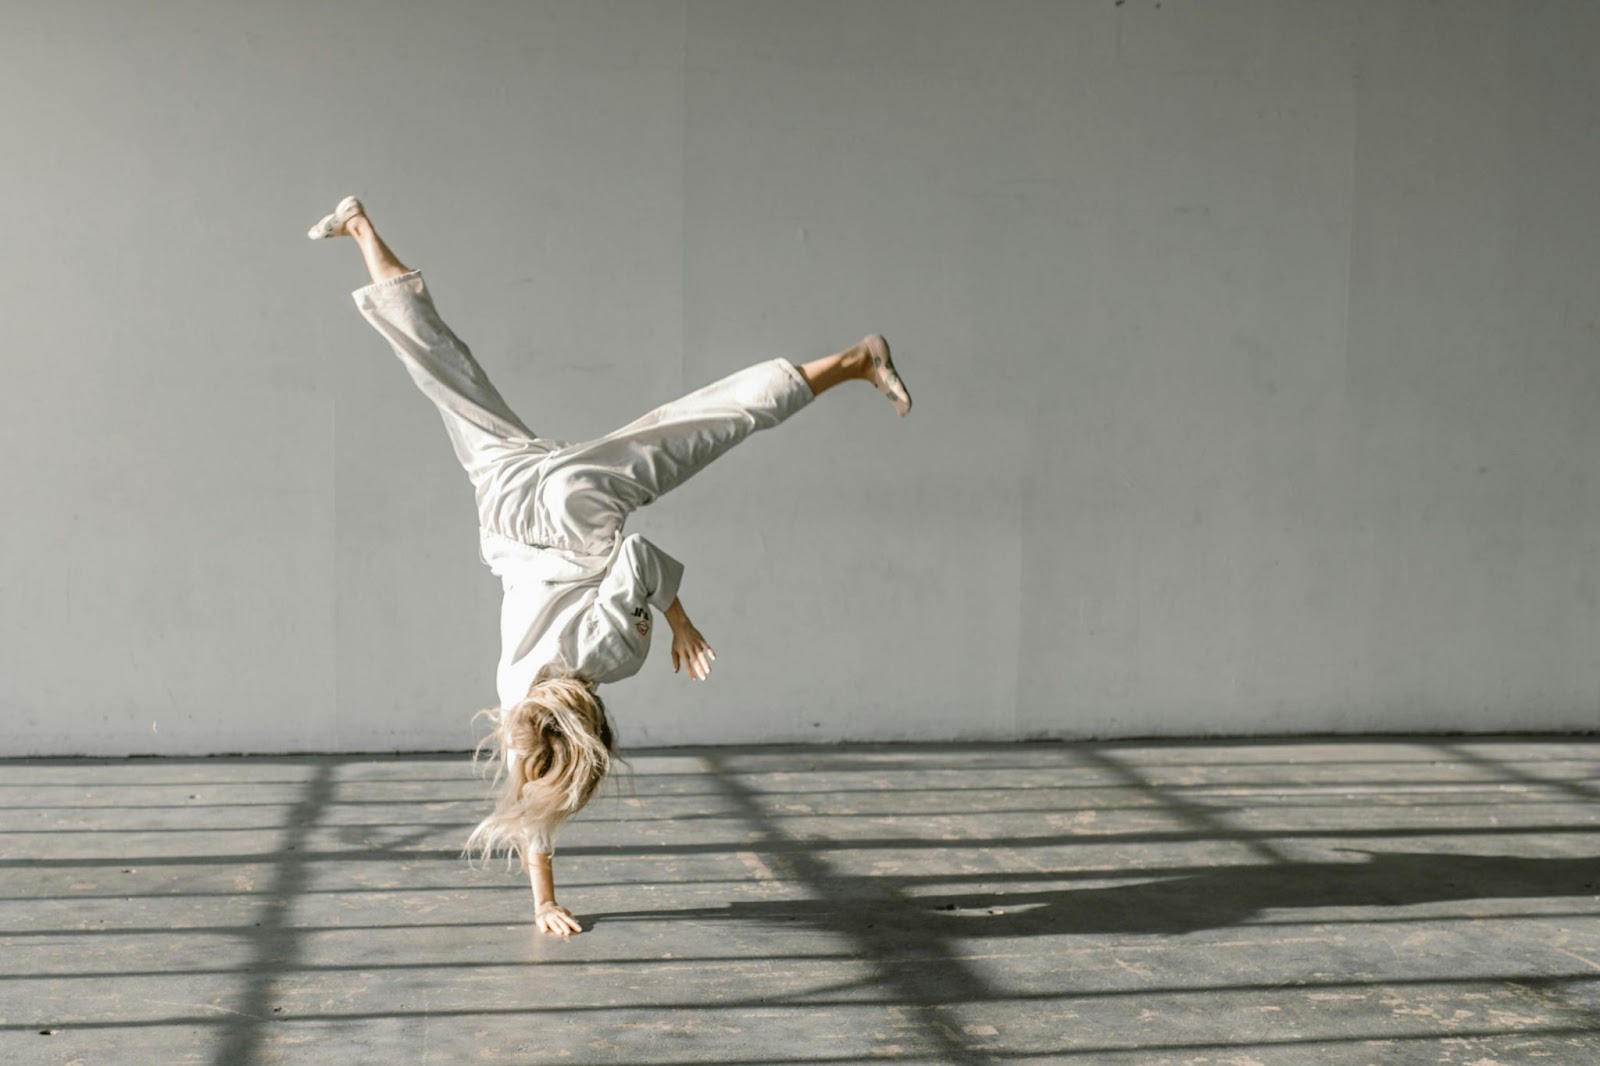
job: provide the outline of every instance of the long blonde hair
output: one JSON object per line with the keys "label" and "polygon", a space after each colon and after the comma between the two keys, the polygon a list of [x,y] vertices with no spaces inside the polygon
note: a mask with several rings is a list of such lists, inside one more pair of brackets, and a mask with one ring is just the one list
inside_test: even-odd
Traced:
{"label": "long blonde hair", "polygon": [[552,853],[555,834],[564,822],[588,803],[608,774],[616,755],[615,735],[594,683],[556,667],[545,667],[536,678],[525,699],[510,707],[481,711],[493,727],[474,752],[475,764],[487,746],[495,768],[494,783],[500,787],[493,811],[471,832],[466,844],[468,854],[485,860],[501,850],[527,864],[530,853]]}

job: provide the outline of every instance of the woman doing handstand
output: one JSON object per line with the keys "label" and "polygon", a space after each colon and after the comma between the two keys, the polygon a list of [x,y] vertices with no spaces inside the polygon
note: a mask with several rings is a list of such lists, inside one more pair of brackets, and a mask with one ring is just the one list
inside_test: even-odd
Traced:
{"label": "woman doing handstand", "polygon": [[674,488],[756,430],[776,426],[826,390],[852,379],[872,382],[904,416],[912,405],[882,336],[872,335],[843,351],[796,366],[781,358],[758,363],[674,401],[603,437],[570,444],[537,436],[513,413],[464,345],[440,319],[420,273],[401,263],[378,235],[359,200],[349,196],[309,230],[312,238],[350,236],[361,250],[372,283],[353,292],[355,302],[440,412],[458,459],[475,487],[482,558],[502,581],[501,652],[489,743],[503,785],[493,812],[473,830],[468,847],[483,854],[502,849],[519,856],[530,877],[538,929],[561,936],[582,931],[579,922],[555,897],[551,857],[557,828],[591,799],[610,768],[616,741],[597,687],[635,674],[649,651],[654,606],[672,627],[672,668],[704,681],[716,656],[677,598],[683,566],[639,535],[621,535],[626,515]]}

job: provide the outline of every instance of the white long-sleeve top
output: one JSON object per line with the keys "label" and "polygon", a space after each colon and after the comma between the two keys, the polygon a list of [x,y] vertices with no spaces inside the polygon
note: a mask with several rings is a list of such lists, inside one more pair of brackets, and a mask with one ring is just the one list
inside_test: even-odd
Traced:
{"label": "white long-sleeve top", "polygon": [[618,538],[610,555],[586,555],[558,549],[533,547],[482,529],[479,540],[484,560],[502,581],[501,636],[502,650],[496,676],[500,706],[510,707],[525,697],[537,672],[546,664],[559,661],[598,684],[621,680],[637,673],[648,653],[653,625],[651,606],[664,612],[677,596],[684,566],[638,534]]}

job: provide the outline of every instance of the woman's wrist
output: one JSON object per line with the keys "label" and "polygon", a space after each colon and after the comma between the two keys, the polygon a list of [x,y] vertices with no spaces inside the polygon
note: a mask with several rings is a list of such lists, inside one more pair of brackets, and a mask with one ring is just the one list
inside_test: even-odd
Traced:
{"label": "woman's wrist", "polygon": [[679,598],[675,598],[663,613],[669,624],[675,631],[685,625],[689,625],[689,620]]}

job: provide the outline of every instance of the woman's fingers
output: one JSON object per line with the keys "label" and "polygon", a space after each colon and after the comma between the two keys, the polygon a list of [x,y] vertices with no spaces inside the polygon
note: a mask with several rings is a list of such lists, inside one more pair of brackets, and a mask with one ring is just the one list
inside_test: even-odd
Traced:
{"label": "woman's fingers", "polygon": [[688,673],[692,679],[704,681],[708,679],[712,663],[716,658],[714,652],[704,640],[696,635],[683,638],[681,642],[675,640],[671,651],[674,674],[680,672],[680,668]]}
{"label": "woman's fingers", "polygon": [[536,916],[536,926],[541,932],[553,935],[565,936],[583,931],[581,925],[569,911],[562,907],[556,907],[544,911]]}

